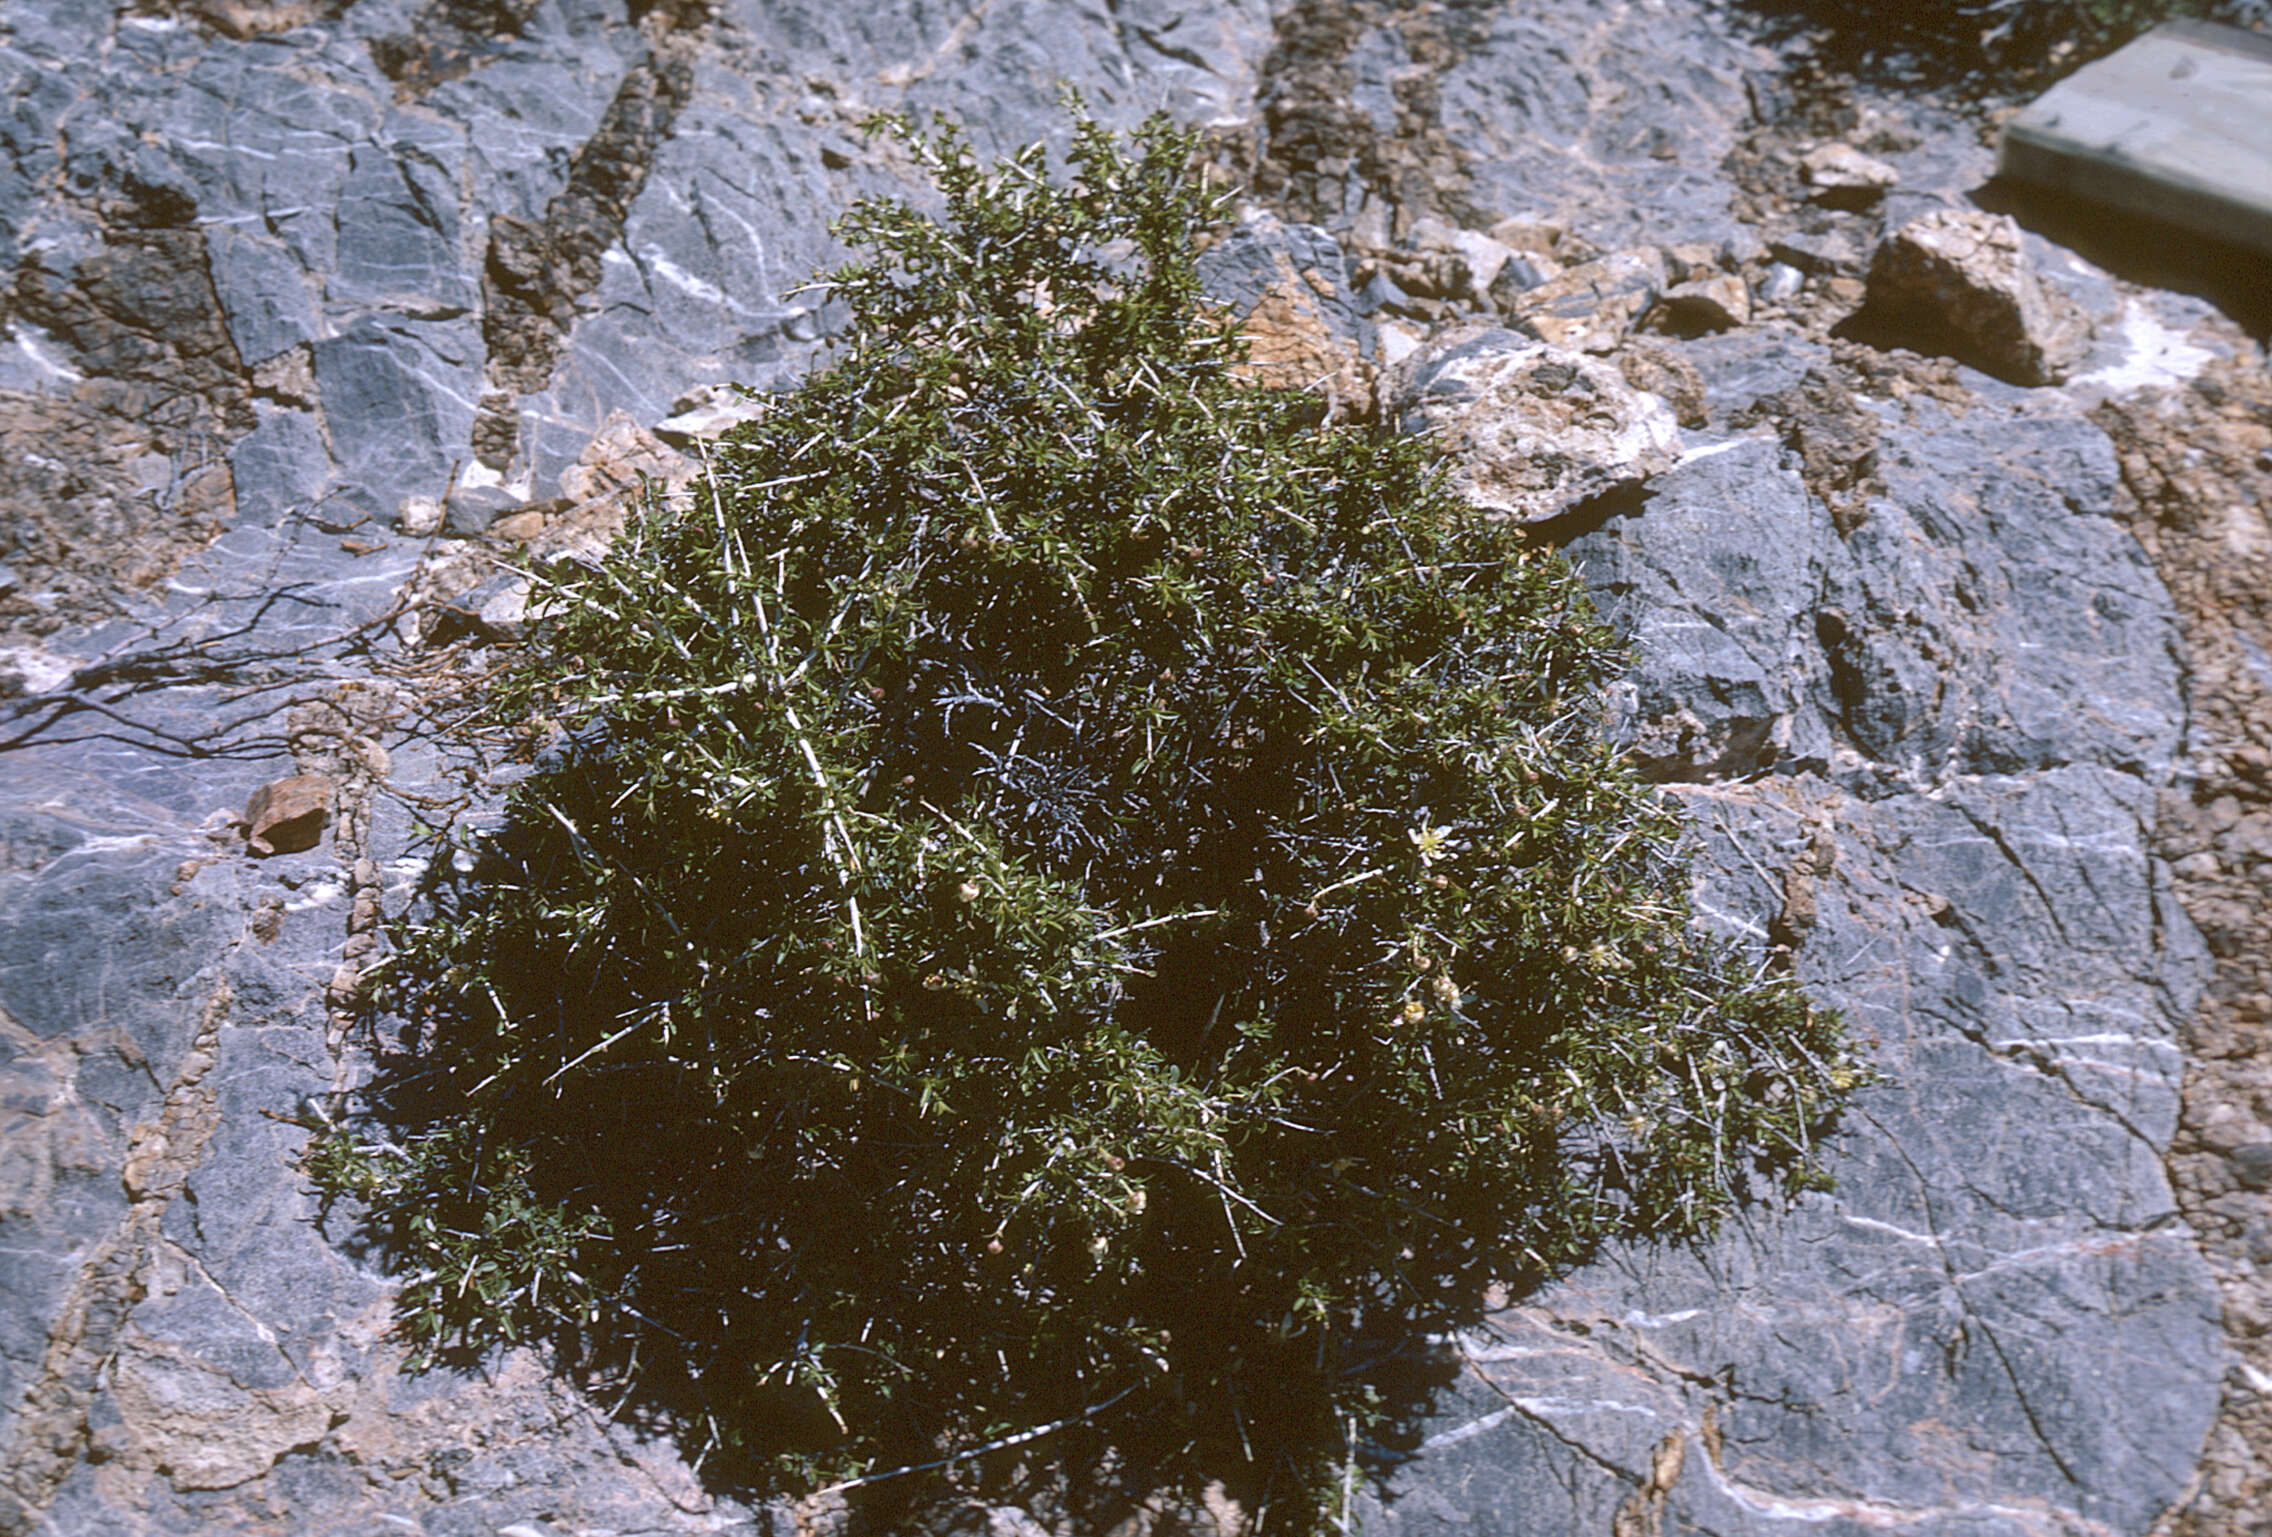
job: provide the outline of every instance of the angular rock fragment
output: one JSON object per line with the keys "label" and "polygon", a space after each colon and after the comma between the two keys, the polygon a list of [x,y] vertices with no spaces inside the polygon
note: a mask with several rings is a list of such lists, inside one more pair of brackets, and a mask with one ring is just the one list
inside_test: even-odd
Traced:
{"label": "angular rock fragment", "polygon": [[1814,201],[1833,208],[1860,209],[1874,204],[1900,181],[1898,170],[1844,143],[1835,142],[1819,146],[1803,157],[1800,168]]}
{"label": "angular rock fragment", "polygon": [[478,608],[478,621],[483,632],[494,639],[510,643],[519,642],[526,634],[532,586],[525,577],[508,582],[485,599]]}
{"label": "angular rock fragment", "polygon": [[562,497],[575,504],[599,497],[637,491],[644,483],[667,487],[684,481],[693,472],[693,463],[621,410],[610,414],[599,433],[586,444],[576,463],[560,472],[559,487]]}
{"label": "angular rock fragment", "polygon": [[493,522],[485,533],[491,540],[502,543],[526,543],[541,533],[547,524],[547,513],[541,508],[532,507],[509,513]]}
{"label": "angular rock fragment", "polygon": [[1456,258],[1457,277],[1444,296],[1480,302],[1487,298],[1505,266],[1519,254],[1513,247],[1484,233],[1452,226],[1439,219],[1425,217],[1415,222],[1410,242],[1423,251],[1445,254]]}
{"label": "angular rock fragment", "polygon": [[1867,248],[1858,242],[1851,227],[1856,221],[1840,219],[1831,221],[1823,228],[1787,232],[1769,242],[1769,253],[1778,262],[1796,269],[1803,275],[1819,277],[1855,276],[1862,272],[1868,257]]}
{"label": "angular rock fragment", "polygon": [[1464,327],[1441,335],[1400,364],[1382,383],[1387,414],[1408,432],[1431,432],[1456,463],[1452,484],[1485,513],[1526,524],[1550,520],[1591,498],[1634,484],[1668,468],[1678,459],[1679,429],[1666,402],[1629,384],[1609,362],[1496,328]]}
{"label": "angular rock fragment", "polygon": [[1777,304],[1798,294],[1805,287],[1806,275],[1803,270],[1786,262],[1778,260],[1770,264],[1761,278],[1756,289],[1756,299],[1763,304]]}
{"label": "angular rock fragment", "polygon": [[1737,269],[1741,258],[1729,247],[1697,243],[1671,246],[1663,252],[1669,284],[1662,296],[1643,318],[1643,328],[1682,337],[1692,337],[1748,325],[1751,318],[1751,293]]}
{"label": "angular rock fragment", "polygon": [[453,534],[470,537],[486,533],[497,520],[519,511],[524,505],[523,499],[497,485],[476,482],[453,487],[444,504],[446,528]]}
{"label": "angular rock fragment", "polygon": [[1538,341],[1573,351],[1603,353],[1614,350],[1668,287],[1664,258],[1654,250],[1619,252],[1574,266],[1544,283],[1514,296],[1508,312],[1510,328]]}
{"label": "angular rock fragment", "polygon": [[1878,247],[1868,277],[1868,304],[1873,316],[1903,343],[1922,351],[1947,354],[2013,383],[2036,386],[2061,382],[2082,358],[2089,341],[2089,320],[2076,303],[2042,281],[2026,261],[2017,223],[2009,217],[1954,209],[1934,211],[1899,228]]}
{"label": "angular rock fragment", "polygon": [[1693,336],[1732,329],[1749,323],[1751,313],[1750,294],[1742,278],[1732,273],[1715,272],[1675,284],[1667,289],[1645,318],[1645,328],[1679,336]]}
{"label": "angular rock fragment", "polygon": [[247,805],[245,815],[249,851],[259,857],[307,851],[318,844],[333,801],[332,781],[322,774],[303,774],[270,782],[256,790]]}

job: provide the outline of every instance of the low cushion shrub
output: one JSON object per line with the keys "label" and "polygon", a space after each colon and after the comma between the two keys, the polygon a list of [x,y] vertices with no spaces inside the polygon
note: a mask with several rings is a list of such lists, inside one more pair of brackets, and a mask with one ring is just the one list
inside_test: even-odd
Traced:
{"label": "low cushion shrub", "polygon": [[559,734],[494,833],[472,842],[395,929],[381,1003],[408,1026],[361,1122],[317,1150],[326,1188],[357,1197],[405,1265],[404,1327],[429,1352],[543,1338],[753,1478],[809,1487],[1077,1421],[1172,1481],[1238,1474],[1279,1511],[1317,1512],[1385,1406],[1367,1363],[1619,1238],[1698,1235],[1749,1192],[1819,1180],[1814,1137],[1858,1072],[1838,1023],[1787,980],[1692,929],[1680,816],[1603,738],[1604,686],[1626,663],[1568,566],[1450,494],[1422,443],[1321,421],[1311,399],[1243,384],[1237,328],[1201,296],[1193,250],[1216,213],[1186,135],[1157,120],[1124,141],[1082,118],[1058,176],[1039,147],[985,167],[953,127],[892,129],[936,187],[938,212],[864,203],[840,227],[863,256],[832,279],[849,321],[830,363],[717,448],[693,497],[640,516],[602,561],[548,576],[497,711]]}

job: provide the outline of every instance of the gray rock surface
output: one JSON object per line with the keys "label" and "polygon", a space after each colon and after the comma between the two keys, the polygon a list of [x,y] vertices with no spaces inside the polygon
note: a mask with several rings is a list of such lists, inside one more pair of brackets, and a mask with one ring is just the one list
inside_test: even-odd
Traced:
{"label": "gray rock surface", "polygon": [[[2142,1532],[2183,1489],[2210,1421],[2222,1343],[2216,1304],[2160,1163],[2180,1107],[2178,1032],[2205,975],[2205,953],[2148,852],[2158,787],[2168,781],[2181,730],[2173,613],[2149,564],[2108,512],[2118,483],[2104,435],[2074,416],[1950,415],[1929,404],[1889,431],[1888,489],[1846,537],[1772,438],[1733,439],[1660,476],[1646,505],[1569,546],[1612,617],[1636,633],[1640,663],[1623,696],[1623,729],[1693,809],[1709,854],[1701,910],[1769,955],[1781,953],[1877,1041],[1891,1081],[1865,1094],[1837,1142],[1838,1191],[1746,1220],[1709,1252],[1624,1255],[1568,1280],[1467,1342],[1464,1410],[1431,1437],[1370,1530],[1437,1531],[1480,1511],[1490,1529],[1608,1530],[1621,1510],[1650,1510],[1673,1531]],[[1572,1454],[1617,1476],[1570,1480]]]}
{"label": "gray rock surface", "polygon": [[[2175,1044],[2207,965],[2150,839],[2186,728],[2176,611],[2115,511],[2120,465],[2087,408],[2128,379],[2181,376],[2199,315],[2033,254],[2103,325],[2070,389],[2038,392],[1833,341],[1883,224],[1961,202],[1987,164],[1976,134],[1926,105],[1857,144],[1901,175],[1877,214],[1806,212],[1797,154],[1775,137],[1780,62],[1690,0],[1481,6],[1264,5],[1016,0],[969,8],[544,0],[89,4],[23,0],[0,11],[0,503],[0,1210],[0,1532],[768,1532],[789,1518],[706,1490],[665,1440],[610,1419],[530,1355],[410,1378],[388,1329],[389,1282],[342,1213],[317,1213],[294,1163],[330,1098],[358,1070],[346,1001],[444,822],[492,803],[488,767],[434,745],[443,688],[406,601],[435,593],[488,624],[507,543],[568,551],[604,532],[632,439],[706,384],[785,382],[810,363],[831,316],[803,280],[827,253],[826,219],[900,173],[855,127],[872,107],[940,106],[1003,146],[1050,131],[1064,80],[1117,122],[1157,105],[1216,128],[1287,222],[1226,269],[1277,272],[1278,252],[1382,251],[1421,225],[1559,231],[1511,250],[1568,268],[1604,252],[1710,245],[1764,302],[1748,328],[1663,343],[1657,370],[1695,392],[1683,454],[1570,550],[1639,651],[1614,724],[1697,817],[1709,917],[1852,1013],[1886,1066],[1832,1150],[1837,1193],[1751,1212],[1699,1252],[1624,1252],[1502,1312],[1367,1508],[1371,1532],[2144,1534],[2193,1478],[2225,1375],[2217,1292],[2163,1172],[2185,1067]],[[231,823],[259,786],[298,773],[337,787],[323,842],[255,861]],[[1363,338],[1343,286],[1318,283],[1326,333]],[[500,515],[513,540],[463,537]]]}

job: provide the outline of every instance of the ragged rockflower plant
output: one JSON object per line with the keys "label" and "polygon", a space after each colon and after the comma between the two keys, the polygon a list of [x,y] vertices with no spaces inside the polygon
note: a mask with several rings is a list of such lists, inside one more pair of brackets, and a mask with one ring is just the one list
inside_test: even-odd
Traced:
{"label": "ragged rockflower plant", "polygon": [[1789,982],[1691,929],[1680,818],[1602,738],[1605,683],[1626,665],[1564,561],[1471,514],[1414,440],[1320,421],[1309,397],[1245,383],[1238,330],[1202,298],[1193,251],[1219,208],[1193,168],[1193,138],[1157,119],[1123,141],[1083,116],[1057,175],[1039,146],[987,167],[952,126],[890,126],[937,188],[939,213],[867,202],[839,226],[861,257],[832,278],[849,323],[829,364],[718,446],[693,497],[648,507],[600,562],[551,574],[496,710],[555,730],[555,746],[393,933],[381,1002],[409,1032],[373,1091],[373,1114],[317,1150],[324,1185],[359,1198],[405,1267],[404,1328],[428,1351],[541,1338],[753,1479],[809,1488],[1079,1425],[1128,1477],[1228,1482],[1293,1526],[1327,1508],[1383,1405],[1367,1369],[1384,1351],[1477,1316],[1487,1284],[1528,1285],[1618,1239],[1696,1236],[1747,1195],[1819,1181],[1816,1136],[1860,1070],[1837,1022]]}

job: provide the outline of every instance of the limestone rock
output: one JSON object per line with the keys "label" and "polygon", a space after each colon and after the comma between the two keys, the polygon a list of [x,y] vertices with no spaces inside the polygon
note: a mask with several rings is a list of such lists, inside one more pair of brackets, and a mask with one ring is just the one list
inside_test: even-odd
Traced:
{"label": "limestone rock", "polygon": [[486,532],[491,540],[502,543],[526,543],[540,535],[548,524],[547,512],[539,508],[530,507],[504,515],[492,523]]}
{"label": "limestone rock", "polygon": [[1900,182],[1899,172],[1893,167],[1867,155],[1847,143],[1833,142],[1810,151],[1801,162],[1802,176],[1812,191],[1812,199],[1827,206],[1854,209],[1869,207]]}
{"label": "limestone rock", "polygon": [[247,805],[245,817],[249,850],[257,856],[302,852],[317,846],[333,803],[332,781],[322,774],[304,774],[270,782],[256,790]]}
{"label": "limestone rock", "polygon": [[1408,431],[1432,433],[1456,463],[1452,483],[1482,512],[1522,523],[1547,521],[1594,497],[1641,481],[1670,467],[1677,457],[1680,430],[1666,401],[1632,387],[1610,363],[1496,328],[1470,326],[1444,333],[1397,366],[1382,386],[1390,415]]}
{"label": "limestone rock", "polygon": [[1749,323],[1751,316],[1750,294],[1742,278],[1734,273],[1715,272],[1671,285],[1646,316],[1645,327],[1683,337],[1735,328]]}
{"label": "limestone rock", "polygon": [[2061,382],[2081,359],[2090,339],[2089,320],[2075,303],[2042,281],[2027,261],[2016,222],[2008,216],[1954,209],[1932,212],[1900,227],[1880,245],[1869,269],[1869,307],[1896,328],[1907,326],[1918,350],[1946,353],[2014,383],[2035,386]]}
{"label": "limestone rock", "polygon": [[601,431],[588,442],[575,463],[560,473],[560,494],[570,502],[584,502],[600,496],[631,492],[650,482],[662,488],[684,480],[693,472],[692,462],[626,413],[620,411],[611,413]]}
{"label": "limestone rock", "polygon": [[410,496],[402,499],[398,504],[395,521],[398,531],[407,536],[417,538],[429,537],[439,532],[444,524],[445,510],[441,500],[428,496]]}
{"label": "limestone rock", "polygon": [[[631,426],[686,415],[696,386],[790,387],[813,366],[831,311],[793,286],[836,258],[824,226],[856,195],[899,190],[906,167],[861,153],[851,124],[869,108],[937,107],[964,118],[987,154],[1061,127],[1060,79],[1124,125],[1154,104],[1246,143],[1291,248],[1304,218],[1366,250],[1415,308],[1470,303],[1473,249],[1411,250],[1431,215],[1507,246],[1491,307],[1742,437],[1699,445],[1566,548],[1638,655],[1613,699],[1622,740],[1695,813],[1703,917],[1853,1018],[1889,1071],[1831,1149],[1836,1191],[1752,1210],[1709,1244],[1628,1251],[1512,1305],[1410,1431],[1367,1532],[2034,1533],[2145,1537],[2189,1488],[2226,1488],[2262,1401],[2232,1382],[2236,1418],[2201,1450],[2227,1374],[2215,1278],[2202,1263],[2272,1265],[2272,1228],[2188,1228],[2164,1170],[2180,1090],[2221,1060],[2177,1049],[2203,966],[2150,840],[2190,793],[2171,765],[2204,720],[2251,724],[2253,652],[2205,650],[2110,509],[2137,471],[2061,393],[1994,391],[1938,361],[1957,397],[1888,398],[1828,341],[1776,320],[1636,346],[1623,280],[1530,293],[1610,251],[1671,251],[1649,300],[1734,267],[1811,327],[1869,267],[1873,220],[1826,206],[1745,208],[1739,153],[1767,132],[1765,170],[1791,173],[1808,81],[1704,0],[1439,6],[1174,0],[960,6],[461,0],[8,0],[0,193],[0,553],[0,697],[20,750],[0,751],[0,1527],[152,1537],[195,1530],[765,1532],[795,1523],[708,1489],[636,1403],[610,1424],[527,1350],[460,1373],[401,1374],[387,1291],[346,1212],[318,1213],[298,1172],[308,1114],[368,1064],[325,1011],[320,985],[435,849],[413,818],[493,815],[497,781],[424,728],[391,737],[394,792],[362,805],[343,771],[331,816],[351,890],[319,858],[219,859],[199,818],[269,779],[277,658],[305,657],[310,691],[364,674],[371,648],[336,642],[407,594],[415,618],[494,639],[513,617],[494,545],[414,534],[351,560],[339,538],[486,466],[491,485],[589,493],[549,503],[526,560],[540,571],[604,548],[650,451]],[[2214,801],[2179,888],[2214,953],[2261,951],[2264,830],[2264,770]],[[1904,133],[1856,128],[1854,147],[1900,158],[1902,213],[1959,200],[1994,167],[1973,119],[1911,91],[1882,101]],[[2221,579],[2260,593],[2260,556],[2215,542],[2269,499],[2244,479],[2196,494],[2203,435],[2168,441],[2170,491],[2136,527],[2200,522]],[[2201,1149],[2215,1215],[2270,1176],[2261,1108],[2228,1154]],[[2225,1005],[2235,1065],[2272,1012],[2261,978]],[[1304,277],[1299,301],[1338,347],[1367,334]],[[136,654],[130,631],[188,617],[196,653]],[[2142,290],[2132,301],[2180,335],[2205,312]],[[2259,1519],[2261,1483],[2225,1499],[2222,1532]],[[1456,416],[1479,397],[1457,379],[1419,415]],[[1801,383],[1819,367],[1854,391],[1836,411]],[[1756,212],[1765,252],[1715,257]],[[2231,463],[2272,471],[2261,435],[2233,445]],[[1384,324],[1380,351],[1445,348]]]}
{"label": "limestone rock", "polygon": [[1605,353],[1615,349],[1669,286],[1664,256],[1653,248],[1619,252],[1580,264],[1511,297],[1507,324],[1514,330],[1553,346],[1577,352]]}
{"label": "limestone rock", "polygon": [[1259,213],[1246,218],[1232,234],[1200,255],[1199,275],[1209,294],[1239,315],[1252,360],[1241,370],[1258,383],[1281,388],[1314,389],[1325,395],[1335,411],[1361,409],[1370,404],[1371,378],[1360,354],[1370,350],[1372,331],[1348,289],[1341,247],[1326,230],[1313,225],[1293,224]]}

